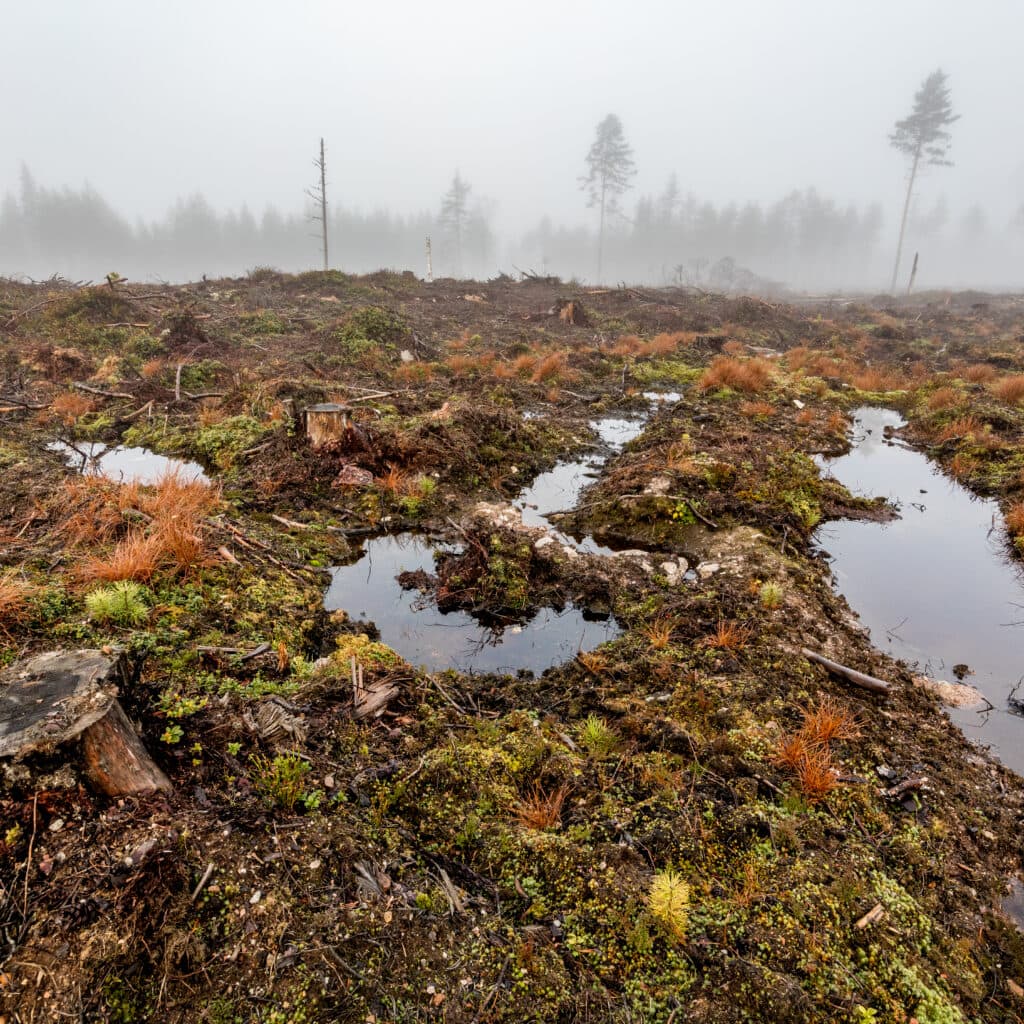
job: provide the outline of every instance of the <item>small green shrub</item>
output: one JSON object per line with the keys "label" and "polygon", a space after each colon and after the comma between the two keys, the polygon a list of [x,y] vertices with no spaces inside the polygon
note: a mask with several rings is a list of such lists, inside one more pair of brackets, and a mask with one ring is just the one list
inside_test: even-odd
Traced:
{"label": "small green shrub", "polygon": [[127,627],[140,625],[147,620],[149,613],[149,605],[145,598],[146,590],[137,583],[129,580],[120,580],[109,586],[99,588],[86,595],[85,602],[89,617],[97,622],[114,624]]}
{"label": "small green shrub", "polygon": [[781,604],[783,596],[783,590],[781,586],[774,582],[769,581],[762,584],[759,590],[759,599],[762,606],[767,609],[772,609],[776,608]]}
{"label": "small green shrub", "polygon": [[310,801],[315,800],[316,794],[305,794],[305,780],[311,770],[310,764],[297,752],[287,752],[271,759],[258,755],[251,758],[254,785],[269,805],[291,812],[301,800],[309,807]]}

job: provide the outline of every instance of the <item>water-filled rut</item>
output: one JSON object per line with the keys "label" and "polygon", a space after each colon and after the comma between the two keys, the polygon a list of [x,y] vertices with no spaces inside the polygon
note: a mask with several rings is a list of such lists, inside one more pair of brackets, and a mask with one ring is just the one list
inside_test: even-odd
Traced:
{"label": "water-filled rut", "polygon": [[946,476],[922,454],[885,436],[886,430],[905,424],[897,412],[866,408],[855,413],[855,445],[847,455],[823,462],[823,469],[857,494],[886,497],[899,508],[900,517],[889,522],[840,521],[826,524],[817,532],[817,540],[830,555],[836,586],[860,617],[878,648],[919,667],[926,676],[953,681],[955,666],[968,666],[971,672],[964,680],[977,687],[994,707],[990,709],[950,709],[950,714],[969,737],[990,746],[1005,764],[1024,774],[1024,720],[1011,712],[1008,699],[1024,674],[1024,579],[1019,566],[1007,557],[1001,514],[995,502],[978,498]]}

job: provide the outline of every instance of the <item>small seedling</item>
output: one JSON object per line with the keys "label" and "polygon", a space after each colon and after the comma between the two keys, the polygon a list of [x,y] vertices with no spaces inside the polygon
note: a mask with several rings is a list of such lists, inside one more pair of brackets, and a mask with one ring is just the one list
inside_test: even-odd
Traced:
{"label": "small seedling", "polygon": [[604,719],[595,714],[591,713],[583,723],[580,734],[580,742],[590,755],[596,758],[603,758],[615,750],[619,741],[618,733],[606,723]]}
{"label": "small seedling", "polygon": [[139,584],[128,580],[121,580],[109,586],[99,588],[86,595],[85,603],[90,618],[99,623],[110,623],[127,627],[140,625],[148,619],[149,607],[145,599],[145,591]]}
{"label": "small seedling", "polygon": [[653,916],[674,939],[681,940],[685,937],[688,920],[690,897],[690,886],[671,867],[654,874],[648,897],[648,906]]}

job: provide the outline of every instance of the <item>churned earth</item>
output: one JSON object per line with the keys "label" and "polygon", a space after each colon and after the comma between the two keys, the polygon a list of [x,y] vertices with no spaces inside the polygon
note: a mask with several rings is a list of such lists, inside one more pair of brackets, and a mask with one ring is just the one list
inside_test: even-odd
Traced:
{"label": "churned earth", "polygon": [[[676,289],[589,289],[551,279],[421,282],[410,275],[253,272],[241,279],[177,286],[0,283],[0,647],[5,668],[42,651],[97,649],[125,662],[119,701],[173,790],[147,796],[103,796],[71,743],[0,761],[0,1017],[5,1021],[355,1022],[1020,1021],[1024,1015],[1023,780],[963,734],[940,705],[966,694],[954,677],[931,681],[879,650],[834,585],[815,533],[828,521],[892,519],[885,497],[852,493],[820,467],[851,448],[853,411],[873,405],[901,412],[900,438],[1003,513],[991,528],[1012,574],[1024,548],[1024,304],[1018,298],[960,294],[791,304]],[[304,411],[326,402],[347,408],[332,442],[313,448]],[[889,682],[888,692],[858,687],[805,652]]]}

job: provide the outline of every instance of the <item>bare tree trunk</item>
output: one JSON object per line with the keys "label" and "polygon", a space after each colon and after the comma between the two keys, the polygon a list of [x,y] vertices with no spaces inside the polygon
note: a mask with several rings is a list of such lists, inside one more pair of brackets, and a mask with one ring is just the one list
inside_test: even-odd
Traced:
{"label": "bare tree trunk", "polygon": [[324,141],[321,137],[320,144],[320,156],[319,160],[320,180],[321,220],[323,251],[323,268],[326,272],[329,268],[327,220],[327,205],[325,171],[325,158]]}
{"label": "bare tree trunk", "polygon": [[918,269],[919,253],[915,252],[911,273],[906,293],[909,298],[915,282]]}
{"label": "bare tree trunk", "polygon": [[891,293],[895,294],[907,220],[920,157],[920,147],[915,153],[908,184],[902,215],[895,261],[890,289]]}
{"label": "bare tree trunk", "polygon": [[602,180],[601,198],[600,205],[599,238],[597,269],[597,284],[601,284],[603,279],[603,248],[605,224],[606,190],[606,182]]}

